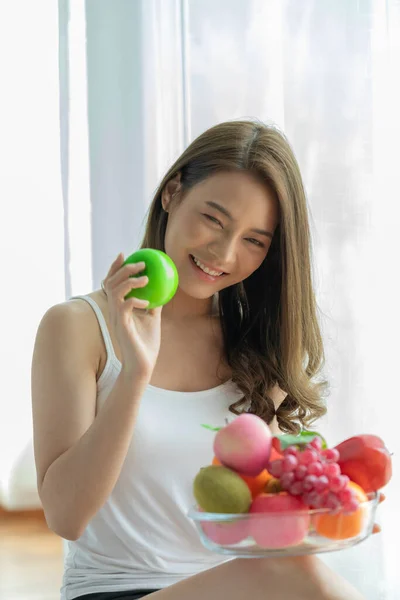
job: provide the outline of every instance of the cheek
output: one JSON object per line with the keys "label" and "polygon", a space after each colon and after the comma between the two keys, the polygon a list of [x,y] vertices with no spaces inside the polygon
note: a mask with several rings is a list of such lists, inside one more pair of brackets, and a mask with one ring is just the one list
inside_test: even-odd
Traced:
{"label": "cheek", "polygon": [[199,219],[194,216],[183,211],[178,211],[175,215],[171,214],[168,221],[165,238],[165,247],[167,254],[176,260],[189,249],[204,239],[204,229]]}
{"label": "cheek", "polygon": [[202,243],[210,237],[210,231],[198,216],[199,215],[187,214],[182,213],[181,215],[177,214],[175,220],[171,220],[170,229],[170,235],[171,243],[177,246],[193,246]]}

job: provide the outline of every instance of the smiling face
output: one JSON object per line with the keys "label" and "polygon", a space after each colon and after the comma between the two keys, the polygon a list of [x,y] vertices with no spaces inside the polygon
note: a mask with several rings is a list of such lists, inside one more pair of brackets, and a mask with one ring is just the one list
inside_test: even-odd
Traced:
{"label": "smiling face", "polygon": [[171,189],[167,187],[162,194],[163,208],[169,212],[165,238],[165,250],[175,263],[179,273],[180,289],[191,298],[204,299],[209,298],[221,290],[244,280],[260,267],[267,255],[279,218],[279,209],[277,200],[269,188],[252,175],[245,172],[220,172],[209,177],[192,188],[180,198],[172,200]]}

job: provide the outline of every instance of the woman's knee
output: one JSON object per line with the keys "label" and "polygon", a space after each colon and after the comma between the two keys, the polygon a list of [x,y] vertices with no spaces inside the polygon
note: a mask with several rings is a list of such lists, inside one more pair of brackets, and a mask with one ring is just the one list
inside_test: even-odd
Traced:
{"label": "woman's knee", "polygon": [[240,559],[246,561],[240,566],[259,588],[269,592],[273,598],[285,600],[292,598],[298,600],[343,600],[365,600],[361,594],[346,580],[340,575],[333,571],[315,555],[279,558]]}

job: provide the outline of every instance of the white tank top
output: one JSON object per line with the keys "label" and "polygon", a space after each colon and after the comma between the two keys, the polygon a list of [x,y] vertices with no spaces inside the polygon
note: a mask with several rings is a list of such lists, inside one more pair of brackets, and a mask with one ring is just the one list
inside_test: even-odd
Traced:
{"label": "white tank top", "polygon": [[[231,421],[235,416],[227,407],[242,396],[232,380],[212,389],[196,392],[174,392],[148,385],[143,394],[130,446],[118,480],[108,500],[88,524],[82,536],[76,541],[64,540],[65,566],[61,596],[62,600],[70,600],[85,594],[116,591],[163,588],[204,570],[231,560],[205,549],[201,543],[194,524],[187,516],[187,511],[194,502],[192,487],[193,480],[200,468],[211,463],[213,456],[212,449],[214,434],[200,425],[205,424],[220,426],[225,424],[225,416]],[[121,364],[115,354],[103,314],[94,300],[88,296],[77,296],[90,304],[97,316],[107,351],[106,365],[97,383],[97,410],[99,410],[113,387],[121,368]]]}

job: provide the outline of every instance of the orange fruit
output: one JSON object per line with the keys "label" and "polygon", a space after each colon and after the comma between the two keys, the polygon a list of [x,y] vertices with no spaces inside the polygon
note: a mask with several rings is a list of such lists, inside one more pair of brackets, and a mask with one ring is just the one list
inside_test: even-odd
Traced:
{"label": "orange fruit", "polygon": [[[245,481],[249,488],[251,492],[253,500],[257,495],[263,492],[266,483],[272,477],[268,471],[265,468],[259,475],[255,476],[251,476],[245,475],[238,473],[239,476]],[[221,465],[220,461],[214,456],[212,462],[213,465]]]}
{"label": "orange fruit", "polygon": [[362,487],[351,481],[347,484],[355,493],[360,505],[357,510],[349,514],[338,513],[334,514],[315,515],[313,521],[314,527],[318,534],[327,538],[339,540],[351,538],[360,534],[364,526],[366,516],[366,507],[361,504],[369,500]]}

